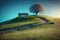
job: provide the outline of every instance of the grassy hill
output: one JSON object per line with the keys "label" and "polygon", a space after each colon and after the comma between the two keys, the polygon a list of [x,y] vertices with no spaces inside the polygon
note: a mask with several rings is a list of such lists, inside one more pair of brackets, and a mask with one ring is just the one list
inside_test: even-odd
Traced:
{"label": "grassy hill", "polygon": [[[11,33],[7,32],[8,33],[4,33],[0,35],[0,40],[60,40],[60,18],[52,18],[51,21],[53,21],[57,24],[51,25],[53,24],[47,24],[39,26],[29,29],[21,31],[15,31]],[[38,22],[40,22],[38,18],[34,17],[30,17],[33,18],[27,21],[26,20],[21,22],[22,21],[18,22],[15,22],[7,24],[2,25],[1,28],[7,28],[16,27],[21,25],[30,24]],[[30,18],[29,16],[28,18]],[[46,16],[46,18],[47,18],[47,17]],[[49,18],[48,17],[48,19],[49,19]],[[33,19],[33,20],[32,21],[32,19]]]}
{"label": "grassy hill", "polygon": [[56,18],[49,16],[41,15],[38,17],[42,17],[45,18],[50,21],[52,21]]}
{"label": "grassy hill", "polygon": [[17,17],[6,21],[1,23],[2,24],[8,24],[12,23],[23,22],[30,21],[35,19],[35,17],[31,16],[27,16],[29,17]]}
{"label": "grassy hill", "polygon": [[[41,21],[40,20],[40,19],[34,16],[30,16],[26,17],[18,17],[8,20],[4,22],[0,23],[0,29],[10,28],[22,26],[22,25],[33,24]],[[42,17],[48,20],[48,21],[52,21],[54,18],[47,16],[40,16],[38,17]]]}
{"label": "grassy hill", "polygon": [[[55,20],[56,24],[53,25],[42,25],[42,26],[39,26],[31,29],[28,29],[23,31],[15,31],[11,33],[8,33],[8,32],[1,35],[0,35],[1,40],[60,40],[60,25],[55,25],[60,23],[60,21],[58,21],[58,19]],[[58,21],[58,22],[57,21]],[[59,23],[58,22],[59,22]]]}
{"label": "grassy hill", "polygon": [[33,16],[28,16],[30,17],[17,17],[13,19],[6,21],[1,23],[0,28],[0,29],[9,28],[21,26],[23,25],[36,23],[40,21],[39,19]]}

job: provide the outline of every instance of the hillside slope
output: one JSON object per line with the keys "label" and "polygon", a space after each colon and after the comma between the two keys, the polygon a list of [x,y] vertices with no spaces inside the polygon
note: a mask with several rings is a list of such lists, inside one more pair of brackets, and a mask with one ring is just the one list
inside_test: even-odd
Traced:
{"label": "hillside slope", "polygon": [[[46,21],[46,22],[49,22],[49,20],[46,18],[45,17],[39,17],[39,18],[34,16],[28,16],[28,17],[17,17],[13,19],[1,23],[0,29],[5,29],[5,28],[19,27],[23,25],[34,24],[34,23],[38,23],[39,22],[39,23],[42,23],[41,21],[42,21],[41,19],[43,19],[43,24]],[[47,19],[48,21],[46,21]],[[45,21],[44,20],[45,20]]]}
{"label": "hillside slope", "polygon": [[[54,19],[54,23],[55,22],[57,23],[53,25],[48,25],[48,24],[40,26],[30,29],[29,29],[22,31],[15,31],[11,33],[8,32],[1,35],[0,34],[1,40],[60,40],[60,18],[58,19]],[[6,38],[6,36],[7,36],[7,37]]]}
{"label": "hillside slope", "polygon": [[40,21],[39,19],[33,16],[28,16],[30,17],[17,17],[13,19],[6,21],[1,23],[0,28],[1,29],[14,27],[22,26],[23,25],[36,23]]}
{"label": "hillside slope", "polygon": [[21,22],[30,21],[35,19],[35,17],[31,16],[27,16],[29,17],[17,17],[6,21],[1,23],[2,24],[7,24],[14,23]]}

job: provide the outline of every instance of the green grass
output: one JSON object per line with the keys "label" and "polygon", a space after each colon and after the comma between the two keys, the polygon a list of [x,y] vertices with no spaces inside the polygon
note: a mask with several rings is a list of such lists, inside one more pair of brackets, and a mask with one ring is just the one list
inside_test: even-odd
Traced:
{"label": "green grass", "polygon": [[[38,26],[30,29],[24,30],[23,31],[14,31],[10,33],[7,32],[7,33],[4,33],[0,35],[0,38],[1,40],[60,40],[60,19],[54,19],[52,21],[54,21],[56,24],[46,24],[41,26]],[[9,25],[7,24],[5,25],[5,28],[9,28],[9,25],[12,25],[12,26],[10,26],[10,27],[13,27],[15,25],[16,26],[16,24],[14,23],[13,24],[9,24]],[[35,21],[32,20],[32,21],[29,22],[28,20],[29,24],[30,24],[30,22],[33,23],[36,22],[36,21],[39,22],[39,21],[36,20]],[[17,26],[19,25],[20,26],[20,23],[17,23]],[[24,22],[28,24],[27,22]],[[22,24],[22,25],[25,25],[25,24]],[[8,25],[8,27],[6,27]],[[3,27],[4,28],[4,26]],[[23,22],[22,22],[23,23]],[[14,25],[13,24],[14,24]]]}
{"label": "green grass", "polygon": [[39,17],[41,17],[45,18],[50,21],[54,21],[52,20],[55,19],[54,17],[42,15],[39,15]]}
{"label": "green grass", "polygon": [[[55,27],[52,27],[55,25],[43,25],[38,27],[30,29],[29,29],[22,31],[15,31],[11,33],[8,33],[1,35],[1,39],[4,40],[56,40],[60,39],[59,36],[60,38],[60,32],[59,31],[60,29],[59,29]],[[57,30],[56,31],[56,29],[57,29]],[[6,36],[7,36],[7,37],[6,38]]]}
{"label": "green grass", "polygon": [[[39,19],[35,17],[29,17],[31,16],[23,18],[18,17],[14,19],[13,18],[11,22],[11,20],[4,22],[3,21],[3,25],[0,25],[0,29],[10,28],[17,27],[24,25],[36,23],[40,21]],[[23,19],[24,19],[24,20],[23,21]],[[19,21],[18,22],[18,20],[19,20]],[[16,21],[16,22],[15,23],[15,21]]]}
{"label": "green grass", "polygon": [[13,23],[22,22],[30,21],[35,19],[35,17],[31,16],[27,16],[29,17],[17,17],[6,21],[1,23],[2,25],[5,24],[9,24]]}

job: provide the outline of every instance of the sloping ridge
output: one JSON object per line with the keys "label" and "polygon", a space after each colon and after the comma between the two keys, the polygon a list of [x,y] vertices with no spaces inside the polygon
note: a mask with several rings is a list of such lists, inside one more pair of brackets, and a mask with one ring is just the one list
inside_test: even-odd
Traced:
{"label": "sloping ridge", "polygon": [[[0,32],[1,30],[0,34],[1,32],[9,32],[15,30],[21,30],[31,28],[42,25],[42,24],[46,24],[48,21],[47,19],[40,17],[36,17],[40,19],[40,20],[44,20],[41,22],[45,21],[46,23],[40,23],[40,22],[32,24],[29,24],[18,27],[8,28],[9,29],[5,28],[7,29],[1,29]],[[8,31],[8,30],[9,30],[10,31]]]}
{"label": "sloping ridge", "polygon": [[30,21],[35,19],[35,17],[31,16],[27,16],[29,17],[18,17],[5,21],[1,23],[0,24],[0,25],[7,24],[14,23],[21,22]]}
{"label": "sloping ridge", "polygon": [[[0,30],[1,32],[0,33],[4,32],[7,33],[5,32],[10,32],[14,30],[21,30],[31,28],[38,26],[40,26],[44,24],[46,24],[50,21],[42,17],[36,17],[40,19],[38,20],[44,20],[40,22],[46,21],[44,22],[46,23],[39,23],[41,22],[31,24],[23,25],[19,27],[7,28],[9,29],[5,28],[7,29],[2,29]],[[29,18],[27,21],[30,19],[31,19],[33,18]],[[14,20],[16,20],[15,18]]]}

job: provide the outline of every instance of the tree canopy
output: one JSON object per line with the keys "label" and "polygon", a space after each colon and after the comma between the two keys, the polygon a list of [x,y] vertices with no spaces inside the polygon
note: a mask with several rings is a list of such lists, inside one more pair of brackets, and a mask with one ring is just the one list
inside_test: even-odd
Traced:
{"label": "tree canopy", "polygon": [[36,17],[38,13],[39,12],[43,12],[44,10],[43,6],[42,5],[37,3],[37,4],[32,5],[30,8],[30,12],[35,13],[36,13]]}

